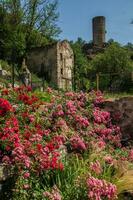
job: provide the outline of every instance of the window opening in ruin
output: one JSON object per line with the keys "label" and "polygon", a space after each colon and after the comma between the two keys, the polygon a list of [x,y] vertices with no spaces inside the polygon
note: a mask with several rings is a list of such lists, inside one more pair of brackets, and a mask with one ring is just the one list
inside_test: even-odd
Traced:
{"label": "window opening in ruin", "polygon": [[63,75],[63,68],[61,68],[61,75]]}
{"label": "window opening in ruin", "polygon": [[63,55],[64,54],[60,53],[60,58],[61,62],[63,59]]}

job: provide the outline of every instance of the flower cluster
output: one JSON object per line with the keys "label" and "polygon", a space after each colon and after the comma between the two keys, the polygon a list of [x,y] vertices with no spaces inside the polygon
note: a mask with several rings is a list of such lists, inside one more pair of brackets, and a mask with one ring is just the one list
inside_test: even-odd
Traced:
{"label": "flower cluster", "polygon": [[[112,200],[116,198],[116,187],[112,184],[105,181],[107,180],[101,180],[106,172],[106,167],[114,168],[115,159],[127,159],[133,162],[133,154],[132,150],[127,150],[127,158],[124,153],[116,153],[121,146],[121,136],[119,127],[115,126],[111,123],[110,113],[105,111],[97,106],[104,101],[101,92],[96,92],[92,94],[86,94],[82,92],[78,93],[70,92],[64,93],[52,90],[49,87],[44,93],[40,94],[45,97],[46,101],[43,101],[37,92],[31,92],[31,88],[18,87],[13,89],[3,89],[1,93],[0,104],[0,162],[15,166],[15,169],[18,169],[18,175],[23,179],[19,181],[22,183],[21,188],[25,190],[23,194],[28,195],[36,183],[32,185],[33,177],[39,180],[41,195],[42,195],[42,184],[48,181],[50,188],[44,185],[45,191],[42,196],[35,199],[44,198],[51,200],[61,200],[64,196],[64,185],[61,198],[60,191],[56,188],[52,188],[62,177],[63,181],[59,183],[61,190],[65,176],[67,176],[66,170],[71,167],[70,173],[72,173],[81,180],[80,173],[79,175],[75,174],[81,172],[80,166],[85,168],[84,172],[85,180],[82,184],[86,190],[86,179],[88,188],[88,199],[99,200],[105,198]],[[78,159],[82,159],[83,162],[78,164]],[[75,157],[77,162],[77,163],[73,165]],[[88,167],[89,161],[88,157],[92,161]],[[85,178],[90,174],[91,174],[91,178]],[[65,178],[68,180],[69,176]],[[100,160],[102,157],[102,163]],[[58,176],[56,179],[56,173]],[[75,173],[77,167],[77,172]]]}
{"label": "flower cluster", "polygon": [[87,179],[88,193],[88,195],[89,199],[96,200],[102,200],[103,198],[107,198],[108,200],[112,200],[117,199],[117,191],[116,186],[111,183],[107,182],[108,181],[98,179],[93,177],[91,177]]}
{"label": "flower cluster", "polygon": [[92,171],[98,175],[102,173],[102,168],[100,163],[97,159],[94,163],[92,162],[90,163],[90,167],[91,171]]}
{"label": "flower cluster", "polygon": [[82,140],[84,139],[82,139],[77,135],[74,136],[70,138],[70,143],[73,149],[76,150],[82,151],[86,150],[86,145],[84,141]]}
{"label": "flower cluster", "polygon": [[54,186],[51,192],[47,192],[47,191],[43,193],[44,198],[45,197],[49,199],[47,200],[62,200],[62,199],[59,189],[55,186]]}
{"label": "flower cluster", "polygon": [[0,116],[5,116],[8,111],[11,111],[12,108],[11,105],[6,99],[0,98]]}
{"label": "flower cluster", "polygon": [[10,152],[12,150],[16,147],[19,146],[20,141],[19,128],[19,123],[17,119],[17,118],[14,117],[16,116],[13,116],[11,117],[5,121],[5,122],[4,126],[0,128],[0,144],[4,146],[3,147],[5,150]]}
{"label": "flower cluster", "polygon": [[104,102],[104,98],[102,93],[100,92],[102,91],[96,91],[95,94],[95,99],[94,104],[97,105],[98,105]]}
{"label": "flower cluster", "polygon": [[132,148],[129,152],[129,153],[128,157],[130,161],[133,161],[133,150]]}
{"label": "flower cluster", "polygon": [[31,105],[35,102],[38,101],[38,98],[33,95],[31,97],[26,94],[20,94],[18,97],[19,100],[26,104]]}
{"label": "flower cluster", "polygon": [[76,114],[76,110],[77,111],[75,104],[74,106],[74,101],[71,100],[66,102],[67,114],[71,114],[70,115]]}
{"label": "flower cluster", "polygon": [[106,155],[104,158],[105,162],[112,165],[113,163],[113,159],[111,155]]}
{"label": "flower cluster", "polygon": [[97,107],[96,107],[93,113],[94,117],[94,121],[99,124],[104,123],[102,124],[107,124],[109,122],[110,118],[110,113],[106,111],[102,111]]}
{"label": "flower cluster", "polygon": [[80,127],[84,127],[84,128],[89,126],[89,123],[88,119],[81,116],[76,116],[75,119],[76,123],[80,125]]}

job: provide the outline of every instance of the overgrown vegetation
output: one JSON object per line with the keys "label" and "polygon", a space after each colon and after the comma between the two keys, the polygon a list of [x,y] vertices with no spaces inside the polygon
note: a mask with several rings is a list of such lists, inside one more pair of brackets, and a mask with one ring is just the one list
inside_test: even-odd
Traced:
{"label": "overgrown vegetation", "polygon": [[74,52],[74,90],[78,91],[82,90],[86,90],[90,89],[90,81],[89,76],[88,76],[91,69],[91,65],[90,65],[86,56],[83,52],[83,45],[85,44],[85,40],[84,42],[80,37],[76,42],[71,42],[71,45]]}
{"label": "overgrown vegetation", "polygon": [[6,60],[12,63],[21,63],[23,58],[31,47],[45,45],[48,43],[52,42],[55,37],[60,33],[60,30],[56,23],[58,18],[57,5],[57,1],[55,0],[18,0],[10,0],[6,1],[1,0],[0,3],[0,49],[1,47],[0,55],[0,59]]}
{"label": "overgrown vegetation", "polygon": [[133,70],[133,61],[131,60],[132,50],[129,46],[123,47],[119,44],[115,42],[109,42],[104,52],[102,53],[97,53],[92,60],[88,60],[87,56],[84,52],[84,47],[85,41],[79,38],[75,43],[72,43],[72,47],[74,51],[75,57],[75,65],[74,72],[75,76],[74,81],[75,89],[80,90],[87,90],[91,89],[96,88],[96,74],[99,74],[100,79],[99,80],[99,85],[101,90],[119,92],[126,91],[128,92],[132,90],[132,82],[131,73]]}

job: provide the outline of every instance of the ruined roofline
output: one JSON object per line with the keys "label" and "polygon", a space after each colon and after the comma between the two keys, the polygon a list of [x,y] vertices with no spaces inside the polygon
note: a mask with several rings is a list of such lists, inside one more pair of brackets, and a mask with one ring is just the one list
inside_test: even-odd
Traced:
{"label": "ruined roofline", "polygon": [[44,46],[32,47],[28,52],[39,50],[50,48],[51,48],[56,45],[57,45],[58,42],[54,42],[50,44],[47,44]]}
{"label": "ruined roofline", "polygon": [[31,48],[28,52],[28,53],[32,51],[40,50],[52,48],[52,47],[61,43],[61,44],[65,42],[69,43],[69,41],[65,39],[66,40],[61,41],[57,41],[50,44],[44,45],[46,46],[35,47]]}

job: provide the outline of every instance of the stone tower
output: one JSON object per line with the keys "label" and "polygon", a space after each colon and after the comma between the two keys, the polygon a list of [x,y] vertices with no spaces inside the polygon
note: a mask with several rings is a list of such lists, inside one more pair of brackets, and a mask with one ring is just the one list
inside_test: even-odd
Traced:
{"label": "stone tower", "polygon": [[93,42],[94,46],[98,46],[99,47],[103,46],[103,45],[105,42],[105,31],[106,33],[105,28],[105,17],[103,16],[96,16],[98,17],[94,17],[92,20],[92,24],[93,36]]}

